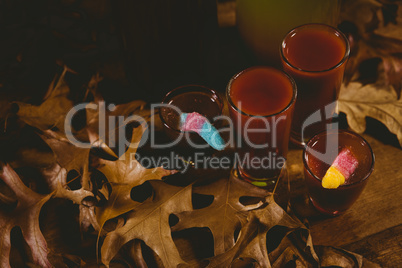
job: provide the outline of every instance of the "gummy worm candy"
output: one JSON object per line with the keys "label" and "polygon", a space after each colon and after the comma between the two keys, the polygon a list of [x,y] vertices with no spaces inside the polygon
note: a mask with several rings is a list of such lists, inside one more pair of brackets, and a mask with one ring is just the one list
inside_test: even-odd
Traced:
{"label": "gummy worm candy", "polygon": [[180,117],[181,119],[181,131],[193,131],[197,133],[212,147],[217,150],[223,150],[225,147],[225,143],[216,128],[209,122],[207,118],[196,112],[191,113],[182,113]]}
{"label": "gummy worm candy", "polygon": [[341,185],[345,183],[345,182],[352,174],[356,169],[358,165],[358,161],[353,154],[349,149],[343,149],[338,155],[326,173],[322,180],[322,185],[324,188],[333,189],[337,188]]}

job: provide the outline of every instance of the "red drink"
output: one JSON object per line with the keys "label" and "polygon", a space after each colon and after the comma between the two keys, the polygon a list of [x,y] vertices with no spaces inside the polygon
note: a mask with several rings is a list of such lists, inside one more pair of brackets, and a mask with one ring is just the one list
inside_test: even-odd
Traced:
{"label": "red drink", "polygon": [[[310,198],[315,207],[321,212],[332,215],[338,215],[346,211],[357,199],[367,183],[367,180],[373,170],[374,164],[374,156],[371,148],[367,142],[361,137],[354,133],[340,130],[340,131],[323,132],[313,137],[307,144],[303,154],[305,181],[308,188]],[[322,187],[321,181],[327,171],[339,153],[345,148],[350,150],[358,161],[358,165],[356,169],[346,181],[344,184],[335,189],[327,189]]]}
{"label": "red drink", "polygon": [[229,111],[235,127],[237,136],[238,157],[237,161],[238,169],[241,177],[260,186],[265,186],[276,179],[279,174],[287,156],[289,136],[295,98],[296,98],[296,88],[293,79],[281,71],[268,67],[252,67],[241,72],[234,76],[230,81],[227,88],[227,97],[229,104]]}
{"label": "red drink", "polygon": [[[350,50],[348,42],[345,36],[334,28],[321,24],[307,24],[294,29],[286,35],[282,43],[281,53],[284,70],[288,73],[295,79],[298,89],[298,93],[292,127],[291,139],[297,144],[302,145],[315,134],[326,129],[326,125],[331,121],[335,107],[334,103],[338,98],[340,88],[343,78],[345,63],[348,58]],[[326,112],[326,116],[321,119],[321,114],[317,113],[315,117],[308,118],[316,112],[330,104],[334,104]]]}
{"label": "red drink", "polygon": [[242,112],[250,115],[263,116],[276,114],[288,106],[292,99],[293,95],[293,85],[287,76],[281,72],[273,69],[260,67],[258,68],[248,69],[236,77],[230,86],[230,98],[235,107],[241,107]]}

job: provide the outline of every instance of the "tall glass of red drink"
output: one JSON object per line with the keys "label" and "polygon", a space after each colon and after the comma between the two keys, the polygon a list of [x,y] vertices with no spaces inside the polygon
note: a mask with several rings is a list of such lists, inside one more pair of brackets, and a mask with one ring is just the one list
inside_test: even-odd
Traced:
{"label": "tall glass of red drink", "polygon": [[285,73],[279,70],[269,67],[252,67],[235,75],[230,81],[227,87],[226,95],[229,105],[230,116],[234,124],[235,133],[237,134],[236,147],[236,163],[238,172],[240,177],[258,186],[268,187],[275,184],[285,162],[287,154],[291,123],[296,97],[296,85],[293,79]]}
{"label": "tall glass of red drink", "polygon": [[305,142],[314,135],[326,129],[332,118],[336,107],[336,103],[343,78],[345,66],[350,52],[348,40],[343,33],[332,27],[324,24],[307,24],[298,27],[290,31],[283,40],[280,51],[284,70],[286,72],[295,79],[298,89],[298,94],[295,109],[295,114],[293,119],[291,135],[291,140],[299,146],[304,146]]}
{"label": "tall glass of red drink", "polygon": [[[335,216],[343,213],[356,201],[367,183],[368,179],[372,172],[374,167],[374,154],[369,144],[362,137],[355,133],[343,130],[331,130],[322,132],[314,136],[306,145],[303,155],[305,180],[312,203],[322,213]],[[347,180],[343,184],[336,188],[332,189],[322,187],[322,179],[331,165],[338,155],[343,149],[347,149],[353,154],[357,161],[357,167]]]}

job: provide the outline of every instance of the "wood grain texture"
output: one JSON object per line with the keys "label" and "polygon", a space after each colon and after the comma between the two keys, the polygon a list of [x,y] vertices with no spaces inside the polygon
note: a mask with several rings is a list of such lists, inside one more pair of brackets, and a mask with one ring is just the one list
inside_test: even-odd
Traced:
{"label": "wood grain texture", "polygon": [[365,238],[359,241],[342,247],[345,249],[365,256],[369,260],[376,263],[380,264],[384,267],[402,267],[402,225],[399,225],[376,234]]}

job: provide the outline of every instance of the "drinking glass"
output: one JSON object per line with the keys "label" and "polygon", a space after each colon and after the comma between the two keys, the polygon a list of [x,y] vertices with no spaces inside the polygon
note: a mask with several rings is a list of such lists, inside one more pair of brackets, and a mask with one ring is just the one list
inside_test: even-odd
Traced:
{"label": "drinking glass", "polygon": [[292,115],[296,98],[296,85],[293,79],[285,73],[271,67],[258,66],[252,67],[240,72],[231,78],[228,84],[226,94],[229,105],[229,110],[236,136],[236,147],[235,162],[238,173],[241,178],[257,186],[271,188],[274,186],[286,162]]}
{"label": "drinking glass", "polygon": [[[305,182],[307,186],[310,199],[314,206],[322,213],[335,216],[344,213],[356,201],[366,185],[374,167],[374,155],[372,150],[367,141],[357,134],[346,130],[331,130],[322,132],[314,136],[306,145],[303,155]],[[341,151],[346,148],[349,149],[358,161],[358,165],[356,169],[346,181],[344,184],[334,189],[322,188],[321,181],[329,167]]]}
{"label": "drinking glass", "polygon": [[316,134],[326,129],[333,119],[336,108],[336,103],[343,78],[346,63],[350,53],[350,48],[348,40],[343,33],[332,27],[324,24],[307,24],[298,27],[290,31],[283,40],[280,51],[284,71],[295,79],[298,89],[298,94],[295,107],[295,114],[293,119],[291,135],[291,141],[300,146],[303,147],[306,141]]}

